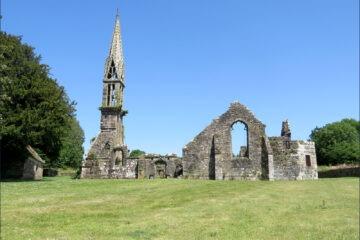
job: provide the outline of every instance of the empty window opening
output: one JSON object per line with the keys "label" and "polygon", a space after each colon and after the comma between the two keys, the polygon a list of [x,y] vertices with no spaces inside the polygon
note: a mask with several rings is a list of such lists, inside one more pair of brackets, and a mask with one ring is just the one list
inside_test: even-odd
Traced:
{"label": "empty window opening", "polygon": [[111,86],[109,85],[107,85],[107,106],[111,105],[110,104],[110,98]]}
{"label": "empty window opening", "polygon": [[111,84],[110,87],[111,85],[111,106],[115,106],[116,104],[115,88],[115,84]]}
{"label": "empty window opening", "polygon": [[237,122],[232,125],[231,132],[232,151],[233,157],[248,157],[248,130],[247,125],[241,122]]}
{"label": "empty window opening", "polygon": [[306,165],[306,166],[310,167],[311,165],[311,159],[310,155],[305,155]]}
{"label": "empty window opening", "polygon": [[117,80],[117,75],[116,68],[113,60],[111,63],[111,65],[108,72],[107,78],[111,80]]}

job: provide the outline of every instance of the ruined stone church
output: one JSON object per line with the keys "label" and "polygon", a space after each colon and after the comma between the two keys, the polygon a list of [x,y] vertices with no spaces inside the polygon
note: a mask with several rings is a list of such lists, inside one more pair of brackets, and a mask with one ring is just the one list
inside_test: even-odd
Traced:
{"label": "ruined stone church", "polygon": [[[281,136],[275,137],[267,137],[264,124],[256,118],[252,112],[239,102],[232,103],[227,111],[216,119],[183,148],[183,154],[182,158],[172,155],[147,154],[138,158],[130,158],[124,140],[124,133],[123,118],[127,112],[123,106],[123,94],[125,86],[124,62],[121,37],[119,16],[117,14],[109,54],[105,62],[103,81],[102,102],[100,108],[101,113],[100,126],[100,134],[92,141],[90,149],[83,162],[81,178],[177,178],[230,180],[234,179],[253,180],[275,180],[284,179],[289,180],[318,179],[317,165],[314,142],[304,141],[295,141],[291,139],[291,131],[287,121],[282,122]],[[243,123],[246,130],[246,146],[242,146],[237,156],[232,153],[232,139],[231,132],[233,125],[239,122]]]}

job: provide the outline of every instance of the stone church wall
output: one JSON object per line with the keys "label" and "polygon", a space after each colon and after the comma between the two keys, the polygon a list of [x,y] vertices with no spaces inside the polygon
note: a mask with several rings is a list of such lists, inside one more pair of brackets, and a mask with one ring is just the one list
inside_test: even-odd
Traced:
{"label": "stone church wall", "polygon": [[[275,137],[267,138],[265,132],[265,125],[255,118],[253,114],[243,105],[237,102],[231,105],[228,111],[215,120],[183,148],[183,169],[185,178],[206,179],[235,179],[254,180],[258,179],[279,180],[290,180],[317,179],[317,163],[316,159],[315,146],[313,142],[296,141],[291,141],[291,132],[287,120],[283,122],[282,126],[281,137]],[[246,126],[248,137],[248,141],[247,146],[242,146],[238,156],[232,156],[231,131],[233,124],[240,121]]]}
{"label": "stone church wall", "polygon": [[[273,152],[274,179],[281,180],[292,180],[313,179],[317,179],[317,165],[315,149],[315,145],[313,142],[295,141],[286,142],[283,137],[269,137],[270,142]],[[308,162],[306,162],[306,158],[308,158]]]}
{"label": "stone church wall", "polygon": [[[255,118],[253,114],[243,105],[237,102],[231,104],[229,110],[216,119],[189,143],[183,148],[183,165],[185,178],[208,179],[249,179],[251,180],[269,178],[269,166],[268,162],[272,160],[271,151],[265,132],[265,125]],[[237,122],[242,122],[246,126],[248,135],[248,152],[247,156],[234,158],[232,155],[231,132],[231,127]]]}

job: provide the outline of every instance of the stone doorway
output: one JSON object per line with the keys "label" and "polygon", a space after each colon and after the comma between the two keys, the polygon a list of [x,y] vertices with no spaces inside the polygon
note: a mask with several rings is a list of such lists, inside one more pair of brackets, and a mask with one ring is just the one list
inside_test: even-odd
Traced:
{"label": "stone doorway", "polygon": [[163,160],[161,159],[155,162],[155,178],[162,178],[160,179],[166,178],[166,162]]}

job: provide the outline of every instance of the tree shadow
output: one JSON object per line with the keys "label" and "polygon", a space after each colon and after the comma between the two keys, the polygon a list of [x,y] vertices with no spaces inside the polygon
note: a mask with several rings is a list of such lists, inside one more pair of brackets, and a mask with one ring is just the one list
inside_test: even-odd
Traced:
{"label": "tree shadow", "polygon": [[21,182],[46,182],[55,181],[56,179],[52,177],[43,177],[43,179],[39,180],[28,179],[14,178],[8,178],[0,179],[0,181],[1,183],[6,182],[14,182],[12,183]]}
{"label": "tree shadow", "polygon": [[350,168],[346,168],[332,169],[321,171],[318,172],[318,177],[321,178],[331,178],[350,177],[360,177],[360,167],[352,167]]}
{"label": "tree shadow", "polygon": [[209,178],[210,180],[214,180],[216,179],[215,166],[216,168],[215,163],[216,165],[215,160],[215,137],[213,137],[212,142],[212,144],[210,154],[208,170]]}

